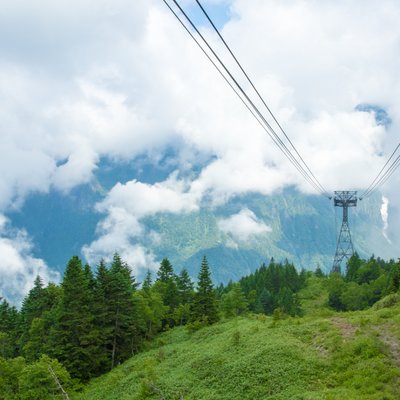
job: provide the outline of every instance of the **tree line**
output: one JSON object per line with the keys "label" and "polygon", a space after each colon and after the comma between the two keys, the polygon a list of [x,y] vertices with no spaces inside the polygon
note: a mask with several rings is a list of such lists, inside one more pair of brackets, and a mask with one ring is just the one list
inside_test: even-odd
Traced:
{"label": "tree line", "polygon": [[0,305],[0,356],[8,359],[23,356],[27,362],[35,362],[44,354],[61,362],[72,376],[84,382],[111,369],[139,351],[144,342],[153,338],[158,332],[174,326],[200,321],[207,324],[215,323],[219,318],[215,291],[211,279],[210,272],[206,258],[203,259],[196,289],[185,268],[177,276],[167,258],[162,261],[153,284],[150,271],[148,272],[140,290],[133,276],[130,268],[116,253],[109,267],[103,260],[98,266],[95,273],[76,256],[70,258],[60,285],[51,283],[45,288],[40,277],[36,278],[33,287],[25,298],[19,311],[4,299]]}
{"label": "tree line", "polygon": [[49,372],[49,365],[63,386],[72,390],[79,389],[80,382],[85,382],[108,371],[143,349],[158,333],[177,326],[186,326],[189,332],[214,323],[223,317],[232,317],[250,312],[271,315],[302,315],[299,293],[307,284],[308,278],[321,279],[328,291],[328,306],[341,311],[367,308],[385,295],[400,290],[400,262],[386,261],[372,257],[368,260],[361,260],[356,253],[350,260],[344,275],[337,274],[325,275],[319,267],[315,272],[297,271],[292,263],[276,263],[272,258],[268,265],[264,264],[254,272],[235,283],[214,287],[207,259],[203,258],[195,285],[185,268],[177,274],[168,259],[163,259],[155,276],[149,270],[140,286],[132,274],[132,270],[116,253],[109,266],[102,260],[94,271],[75,256],[69,260],[61,283],[44,285],[39,275],[19,310],[3,299],[0,306],[0,399],[38,399],[57,398],[60,394],[56,383]]}
{"label": "tree line", "polygon": [[[391,260],[387,261],[373,256],[366,260],[361,259],[356,252],[349,260],[347,264],[345,273],[342,275],[337,273],[331,274],[327,283],[329,296],[328,301],[329,306],[338,311],[350,311],[366,309],[385,296],[399,291],[400,285],[400,261]],[[322,277],[322,271],[318,270],[317,274]]]}
{"label": "tree line", "polygon": [[293,264],[288,262],[280,263],[276,263],[272,258],[268,266],[264,264],[252,274],[246,277],[241,278],[240,283],[248,297],[252,300],[251,305],[251,310],[256,313],[272,314],[277,308],[284,313],[293,316],[302,314],[298,292],[306,285],[306,272],[304,269],[298,272]]}

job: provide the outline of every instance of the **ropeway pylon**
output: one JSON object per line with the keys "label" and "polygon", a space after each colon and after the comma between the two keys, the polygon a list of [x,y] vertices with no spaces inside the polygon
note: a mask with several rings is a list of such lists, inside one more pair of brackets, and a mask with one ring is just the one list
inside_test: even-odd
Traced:
{"label": "ropeway pylon", "polygon": [[342,223],[339,236],[337,243],[336,251],[332,268],[332,272],[336,272],[341,273],[341,264],[344,258],[349,259],[354,253],[354,249],[351,237],[350,228],[348,222],[348,207],[357,207],[357,191],[334,191],[334,207],[341,207],[343,211]]}

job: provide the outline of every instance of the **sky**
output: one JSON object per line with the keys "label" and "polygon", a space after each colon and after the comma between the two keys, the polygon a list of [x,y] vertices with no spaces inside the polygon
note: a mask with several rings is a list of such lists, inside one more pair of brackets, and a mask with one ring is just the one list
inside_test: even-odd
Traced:
{"label": "sky", "polygon": [[[89,262],[109,256],[116,250],[131,264],[140,268],[155,267],[159,261],[140,242],[141,235],[157,233],[146,231],[141,219],[160,212],[183,213],[221,205],[236,196],[254,192],[269,195],[292,185],[304,193],[314,193],[313,189],[283,156],[184,31],[161,0],[3,0],[0,15],[0,276],[2,291],[12,293],[27,292],[37,272],[46,280],[57,280],[57,273],[43,260],[34,256],[34,242],[28,230],[14,227],[7,213],[20,209],[31,193],[48,193],[53,190],[66,194],[80,185],[90,183],[104,158],[120,164],[141,157],[156,165],[168,149],[174,148],[174,171],[164,180],[152,184],[135,180],[116,182],[95,207],[102,216],[93,241],[81,249]],[[330,191],[364,188],[368,186],[399,141],[400,89],[398,74],[400,67],[400,2],[392,0],[373,1],[231,0],[204,0],[204,5],[297,148],[321,183]],[[397,172],[383,189],[382,215],[388,240],[397,239],[400,228],[398,191],[400,176]],[[218,222],[218,228],[244,240],[253,234],[266,233],[270,228],[257,219],[252,210],[245,208],[238,213]],[[192,0],[186,0],[182,3],[236,76],[238,70]],[[374,117],[373,107],[386,111],[391,123],[383,124]],[[239,82],[249,91],[249,84],[240,76]]]}

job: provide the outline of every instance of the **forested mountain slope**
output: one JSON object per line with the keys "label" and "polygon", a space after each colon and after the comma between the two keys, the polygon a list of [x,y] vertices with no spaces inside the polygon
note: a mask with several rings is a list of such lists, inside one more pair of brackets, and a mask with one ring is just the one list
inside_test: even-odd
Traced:
{"label": "forested mountain slope", "polygon": [[[233,198],[221,207],[205,207],[200,211],[179,214],[161,213],[143,218],[141,222],[152,235],[145,235],[131,244],[139,244],[153,254],[156,261],[168,257],[177,270],[186,267],[192,277],[196,277],[202,257],[206,255],[212,267],[213,278],[216,283],[227,282],[231,279],[236,280],[252,271],[263,262],[268,262],[272,256],[279,262],[287,259],[298,267],[313,270],[319,265],[328,272],[331,268],[336,244],[336,235],[341,223],[340,209],[335,211],[332,202],[321,196],[306,195],[290,188],[270,196],[254,194]],[[53,192],[48,195],[33,195],[20,210],[9,215],[16,227],[25,228],[32,235],[35,255],[43,259],[62,274],[70,254],[81,254],[81,248],[96,239],[96,225],[104,216],[95,211],[95,204],[103,198],[99,186],[81,186],[65,197]],[[380,212],[382,199],[379,195],[360,202],[357,208],[351,210],[349,218],[355,249],[365,258],[374,253],[386,258],[392,257],[395,252],[395,244],[388,241],[383,234],[384,225]],[[249,221],[266,229],[256,234],[238,234]],[[227,230],[221,229],[221,221],[231,221],[232,216],[244,215],[248,218],[244,221],[239,220]],[[145,274],[145,268],[132,264],[136,276],[140,279]]]}

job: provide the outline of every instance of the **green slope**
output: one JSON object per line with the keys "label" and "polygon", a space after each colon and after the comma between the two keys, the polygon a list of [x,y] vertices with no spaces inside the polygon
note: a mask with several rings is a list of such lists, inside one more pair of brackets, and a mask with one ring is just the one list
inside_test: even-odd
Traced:
{"label": "green slope", "polygon": [[381,304],[368,311],[348,313],[334,313],[323,308],[324,291],[315,284],[302,293],[305,310],[313,310],[313,315],[274,321],[271,317],[251,316],[225,321],[190,334],[183,328],[174,329],[161,336],[151,349],[135,356],[108,374],[92,381],[81,394],[75,395],[74,400],[183,399],[248,400],[261,399],[400,399],[399,379],[400,375],[400,305]]}

